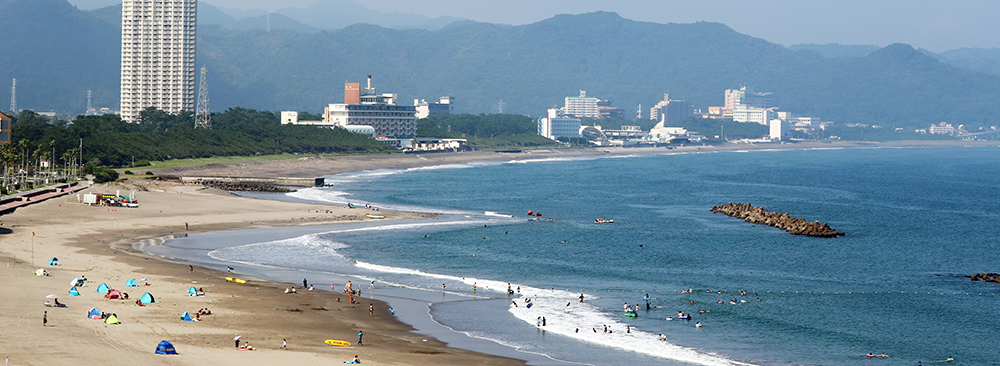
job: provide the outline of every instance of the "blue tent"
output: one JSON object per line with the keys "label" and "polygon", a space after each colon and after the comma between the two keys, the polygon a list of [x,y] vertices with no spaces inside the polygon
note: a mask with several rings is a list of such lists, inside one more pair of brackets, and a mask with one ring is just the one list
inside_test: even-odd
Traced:
{"label": "blue tent", "polygon": [[101,319],[102,315],[100,311],[96,308],[91,308],[88,313],[88,318],[95,319]]}
{"label": "blue tent", "polygon": [[103,283],[99,285],[97,289],[97,293],[106,293],[110,291],[110,288],[104,283]]}
{"label": "blue tent", "polygon": [[169,341],[163,340],[157,345],[155,353],[158,354],[170,355],[172,354],[176,355],[177,353],[174,348],[174,347]]}
{"label": "blue tent", "polygon": [[80,295],[76,287],[71,287],[71,288],[69,291],[69,295],[74,296],[78,296]]}
{"label": "blue tent", "polygon": [[136,281],[133,279],[129,279],[126,283],[126,287],[137,287]]}
{"label": "blue tent", "polygon": [[140,299],[139,301],[143,303],[144,304],[150,304],[154,302],[155,301],[153,297],[150,293],[146,292],[148,293],[143,294]]}
{"label": "blue tent", "polygon": [[188,296],[198,296],[198,293],[196,288],[194,287],[190,287],[188,291]]}
{"label": "blue tent", "polygon": [[184,312],[181,317],[181,320],[189,322],[193,320],[189,314],[189,312]]}
{"label": "blue tent", "polygon": [[52,266],[56,266],[59,265],[59,261],[56,257],[52,258],[48,264],[48,265]]}

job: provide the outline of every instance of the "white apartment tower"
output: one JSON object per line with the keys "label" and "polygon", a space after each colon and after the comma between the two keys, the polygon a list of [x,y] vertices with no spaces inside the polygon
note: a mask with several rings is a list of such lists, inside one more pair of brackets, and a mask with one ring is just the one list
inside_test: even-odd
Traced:
{"label": "white apartment tower", "polygon": [[136,122],[142,109],[153,107],[169,113],[177,113],[183,111],[195,111],[195,65],[197,0],[123,0],[122,7],[121,80],[121,115],[124,121]]}

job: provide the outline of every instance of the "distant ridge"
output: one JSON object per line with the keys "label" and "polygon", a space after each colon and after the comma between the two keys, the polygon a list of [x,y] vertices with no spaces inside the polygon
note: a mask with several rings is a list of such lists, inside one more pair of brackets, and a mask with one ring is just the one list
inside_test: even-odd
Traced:
{"label": "distant ridge", "polygon": [[[828,58],[817,52],[792,49],[739,33],[720,23],[663,24],[632,21],[610,12],[564,15],[521,26],[466,22],[431,31],[419,29],[390,29],[367,23],[307,34],[274,26],[284,19],[272,13],[272,32],[209,25],[199,27],[198,65],[206,65],[212,74],[212,107],[221,110],[236,106],[269,110],[297,110],[319,113],[326,104],[342,100],[344,81],[361,81],[369,74],[380,92],[398,92],[401,103],[447,95],[456,96],[456,112],[493,113],[502,98],[506,112],[536,116],[582,90],[632,112],[638,104],[650,107],[666,93],[702,108],[723,104],[722,91],[742,85],[776,94],[781,110],[843,123],[855,122],[893,127],[923,128],[943,120],[971,127],[993,123],[1000,112],[999,77],[950,66],[904,44],[894,44],[855,58]],[[0,46],[11,51],[0,54],[0,82],[18,77],[18,101],[23,107],[82,113],[87,89],[94,89],[94,106],[118,107],[119,25],[99,20],[96,13],[81,12],[62,0],[22,0],[0,3],[8,22],[0,22],[0,34],[17,36],[0,38]]]}

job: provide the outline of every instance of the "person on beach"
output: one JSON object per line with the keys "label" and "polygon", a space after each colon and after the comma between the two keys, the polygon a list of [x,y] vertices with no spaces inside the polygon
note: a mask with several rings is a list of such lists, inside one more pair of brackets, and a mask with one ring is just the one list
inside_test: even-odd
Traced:
{"label": "person on beach", "polygon": [[538,317],[536,321],[536,327],[540,327],[542,325],[542,321],[541,317]]}
{"label": "person on beach", "polygon": [[369,289],[374,289],[375,285],[375,280],[371,280],[369,287]]}
{"label": "person on beach", "polygon": [[282,340],[282,344],[281,348],[287,350],[287,343],[286,339],[284,339]]}
{"label": "person on beach", "polygon": [[303,281],[303,288],[309,288],[308,283],[306,278],[304,278]]}
{"label": "person on beach", "polygon": [[542,317],[542,325],[543,327],[546,326],[546,318],[544,317]]}
{"label": "person on beach", "polygon": [[47,326],[47,311],[44,311],[43,316],[43,327]]}
{"label": "person on beach", "polygon": [[364,336],[363,331],[359,330],[358,337],[358,344],[359,346],[363,346],[363,342],[362,344],[363,338]]}
{"label": "person on beach", "polygon": [[239,341],[241,337],[241,335],[237,335],[233,340],[234,340],[235,348],[239,348]]}
{"label": "person on beach", "polygon": [[374,317],[373,316],[374,312],[374,308],[373,303],[370,303],[370,316]]}
{"label": "person on beach", "polygon": [[355,355],[353,360],[349,362],[345,362],[345,363],[350,364],[360,364],[361,362],[358,356],[359,355]]}
{"label": "person on beach", "polygon": [[189,273],[193,273],[193,265],[189,265]]}
{"label": "person on beach", "polygon": [[518,307],[517,302],[516,304],[516,300],[512,300],[512,305],[513,303],[514,307]]}
{"label": "person on beach", "polygon": [[581,295],[579,297],[579,302],[584,302],[584,295],[582,292]]}
{"label": "person on beach", "polygon": [[185,230],[187,231],[189,228],[189,226],[187,222],[185,222]]}

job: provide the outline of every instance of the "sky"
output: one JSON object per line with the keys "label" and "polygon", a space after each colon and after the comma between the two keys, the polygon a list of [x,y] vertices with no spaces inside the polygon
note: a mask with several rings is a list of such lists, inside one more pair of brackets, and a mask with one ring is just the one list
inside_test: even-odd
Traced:
{"label": "sky", "polygon": [[[477,21],[518,25],[532,23],[560,14],[575,14],[597,11],[613,11],[628,19],[661,23],[688,23],[702,21],[723,23],[739,32],[787,46],[802,43],[870,44],[884,46],[894,43],[903,43],[937,52],[964,47],[1000,48],[1000,0],[837,0],[614,0],[328,0],[200,0],[219,7],[245,10],[258,9],[273,11],[288,7],[304,7],[320,1],[353,1],[374,10],[421,14],[432,18],[443,16],[461,17]],[[83,10],[120,3],[120,0],[69,0]]]}

